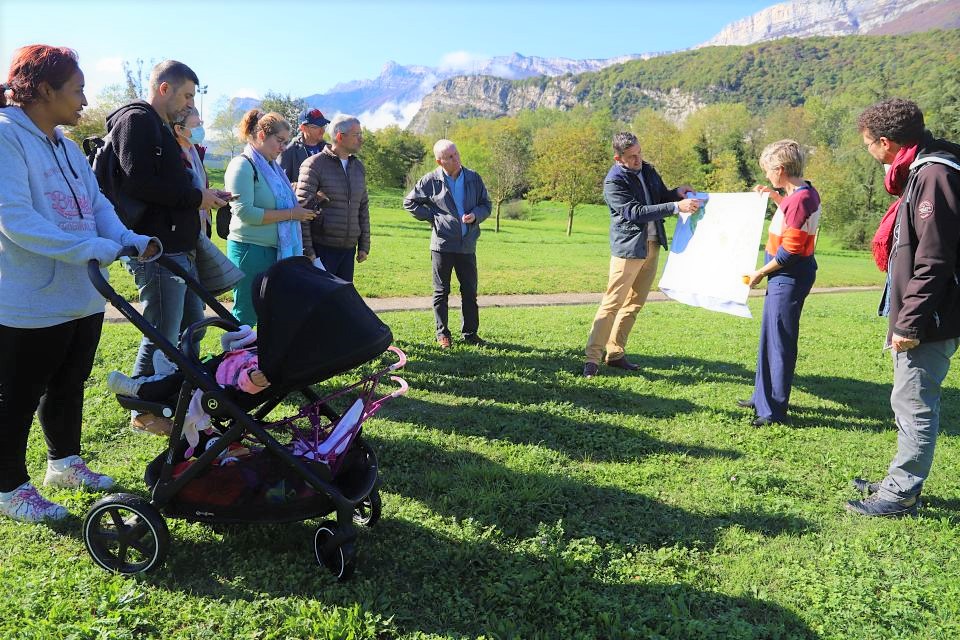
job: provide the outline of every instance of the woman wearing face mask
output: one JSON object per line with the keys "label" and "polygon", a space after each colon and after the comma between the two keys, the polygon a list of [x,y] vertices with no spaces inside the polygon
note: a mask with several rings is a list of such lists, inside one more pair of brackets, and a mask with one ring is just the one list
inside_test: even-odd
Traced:
{"label": "woman wearing face mask", "polygon": [[84,385],[90,374],[101,333],[104,301],[87,276],[87,262],[96,259],[104,266],[114,260],[122,246],[136,246],[143,261],[155,258],[161,248],[158,240],[132,232],[120,222],[110,202],[101,194],[96,178],[79,146],[64,136],[58,126],[75,126],[85,105],[84,78],[72,49],[30,44],[15,51],[6,83],[0,87],[0,438],[0,513],[24,522],[62,519],[68,515],[67,509],[41,496],[30,480],[26,465],[28,435],[35,412],[43,430],[48,453],[44,485],[68,488],[108,489],[115,483],[110,477],[90,470],[80,456]]}
{"label": "woman wearing face mask", "polygon": [[245,275],[234,290],[234,315],[240,323],[252,326],[256,324],[257,318],[252,302],[252,285],[254,278],[280,259],[304,254],[299,222],[311,220],[316,216],[315,212],[300,206],[286,175],[276,160],[289,142],[291,134],[291,127],[280,114],[252,109],[244,114],[240,124],[240,139],[247,143],[241,155],[232,159],[225,172],[225,188],[237,196],[230,204],[232,212],[227,243],[227,256]]}
{"label": "woman wearing face mask", "polygon": [[[194,186],[202,190],[209,188],[209,181],[203,163],[203,157],[207,148],[201,145],[204,139],[205,131],[197,109],[193,107],[189,107],[179,120],[173,123],[173,131],[177,140],[180,145],[185,165],[193,177]],[[209,238],[211,234],[210,222],[211,218],[209,210],[203,209],[199,211],[201,222],[201,231]]]}

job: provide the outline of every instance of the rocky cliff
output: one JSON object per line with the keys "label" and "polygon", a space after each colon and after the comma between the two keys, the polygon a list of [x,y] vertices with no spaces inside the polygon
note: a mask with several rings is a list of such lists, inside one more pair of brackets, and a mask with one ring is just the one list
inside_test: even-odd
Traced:
{"label": "rocky cliff", "polygon": [[786,2],[777,4],[727,26],[713,38],[699,46],[743,45],[786,37],[797,37],[884,34],[899,34],[938,28],[954,28],[960,26],[960,0],[819,0],[812,2]]}

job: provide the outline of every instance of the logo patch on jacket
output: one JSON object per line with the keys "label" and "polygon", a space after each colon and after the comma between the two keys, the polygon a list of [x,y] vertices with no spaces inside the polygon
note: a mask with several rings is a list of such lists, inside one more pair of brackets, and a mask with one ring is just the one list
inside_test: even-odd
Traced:
{"label": "logo patch on jacket", "polygon": [[934,209],[932,202],[928,200],[923,200],[918,206],[918,211],[920,219],[926,219],[930,217],[933,213]]}

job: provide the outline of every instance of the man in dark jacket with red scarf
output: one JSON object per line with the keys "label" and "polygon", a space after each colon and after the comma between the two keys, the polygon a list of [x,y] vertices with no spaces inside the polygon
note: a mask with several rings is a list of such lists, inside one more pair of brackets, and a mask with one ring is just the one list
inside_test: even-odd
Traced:
{"label": "man in dark jacket with red scarf", "polygon": [[958,244],[960,240],[960,146],[934,137],[924,127],[923,114],[914,102],[892,98],[868,108],[858,118],[858,128],[868,152],[881,163],[891,165],[884,182],[889,193],[900,196],[883,218],[874,241],[874,253],[879,267],[887,272],[887,281],[879,313],[890,317],[886,345],[892,349],[895,378],[890,400],[898,430],[898,449],[882,482],[854,479],[854,486],[869,494],[865,499],[847,502],[847,510],[861,515],[893,517],[916,514],[922,487],[931,470],[939,425],[941,386],[960,341],[960,270],[958,266]]}

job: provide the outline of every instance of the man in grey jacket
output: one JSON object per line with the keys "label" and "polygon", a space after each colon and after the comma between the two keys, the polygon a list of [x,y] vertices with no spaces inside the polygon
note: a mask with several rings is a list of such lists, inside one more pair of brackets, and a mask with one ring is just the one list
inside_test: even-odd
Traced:
{"label": "man in grey jacket", "polygon": [[319,257],[328,271],[345,280],[352,281],[354,272],[354,260],[359,263],[367,259],[370,249],[369,207],[364,165],[355,155],[360,149],[363,139],[360,122],[353,116],[336,116],[331,125],[333,143],[319,153],[308,158],[301,164],[296,191],[299,204],[305,208],[318,210],[314,220],[302,222],[304,254],[312,259]]}
{"label": "man in grey jacket", "polygon": [[462,302],[462,335],[464,342],[475,345],[485,344],[478,335],[479,317],[477,300],[478,278],[475,250],[480,231],[479,225],[491,214],[491,203],[483,182],[478,174],[462,166],[458,151],[453,141],[442,139],[434,144],[434,153],[438,168],[422,177],[404,200],[404,206],[416,219],[430,222],[432,227],[431,245],[434,292],[433,300],[438,345],[445,350],[451,346],[451,339],[448,323],[448,297],[450,292],[451,272],[455,271],[459,283]]}

